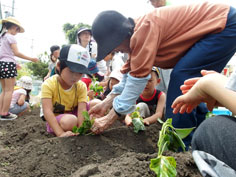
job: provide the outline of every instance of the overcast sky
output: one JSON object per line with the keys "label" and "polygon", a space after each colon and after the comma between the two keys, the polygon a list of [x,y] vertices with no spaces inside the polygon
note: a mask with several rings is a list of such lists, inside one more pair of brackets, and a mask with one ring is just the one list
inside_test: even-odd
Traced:
{"label": "overcast sky", "polygon": [[[120,12],[127,17],[131,17],[135,18],[143,15],[153,9],[150,3],[147,3],[147,0],[15,0],[15,7],[14,14],[16,18],[20,21],[22,25],[25,29],[25,33],[17,35],[18,47],[20,51],[28,55],[32,56],[36,56],[41,53],[45,51],[49,51],[50,46],[55,44],[60,45],[67,43],[65,36],[62,30],[62,26],[66,23],[77,24],[81,22],[91,25],[94,19],[99,12],[106,10],[116,10]],[[13,11],[7,6],[12,6],[12,0],[0,0],[2,5],[2,11]],[[203,0],[170,0],[172,4],[182,4],[188,2],[192,2],[201,1]],[[232,5],[236,7],[236,0],[209,0],[215,2],[223,2]],[[3,13],[3,18],[5,15]]]}

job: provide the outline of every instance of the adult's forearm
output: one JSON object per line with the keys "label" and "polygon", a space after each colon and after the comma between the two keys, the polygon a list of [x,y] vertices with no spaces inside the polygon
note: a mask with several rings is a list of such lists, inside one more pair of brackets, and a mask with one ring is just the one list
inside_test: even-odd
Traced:
{"label": "adult's forearm", "polygon": [[113,102],[113,107],[117,113],[118,112],[120,114],[125,115],[130,113],[134,111],[136,105],[136,101],[144,89],[147,83],[151,76],[150,77],[150,73],[147,77],[143,78],[138,78],[132,77],[129,73],[127,79],[123,92],[122,93],[122,94],[116,97]]}

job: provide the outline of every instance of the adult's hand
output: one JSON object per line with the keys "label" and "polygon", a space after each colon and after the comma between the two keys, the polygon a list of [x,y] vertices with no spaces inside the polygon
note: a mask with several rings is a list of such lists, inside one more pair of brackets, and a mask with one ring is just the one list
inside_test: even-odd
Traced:
{"label": "adult's hand", "polygon": [[118,116],[115,112],[113,108],[108,114],[109,115],[103,116],[105,117],[98,118],[94,120],[94,123],[91,129],[93,133],[94,132],[95,134],[99,134],[101,133],[105,130],[109,128],[118,117]]}
{"label": "adult's hand", "polygon": [[[186,94],[197,82],[198,81],[203,77],[194,77],[196,78],[193,78],[185,80],[184,84],[180,87],[180,88],[182,92],[182,94]],[[214,74],[218,72],[211,70],[201,70],[201,72],[202,76],[203,76],[210,74]]]}
{"label": "adult's hand", "polygon": [[106,98],[106,99],[92,107],[89,111],[88,114],[89,112],[90,117],[96,117],[94,118],[103,117],[108,110],[112,107],[112,105],[113,99],[118,95],[108,95],[110,96]]}

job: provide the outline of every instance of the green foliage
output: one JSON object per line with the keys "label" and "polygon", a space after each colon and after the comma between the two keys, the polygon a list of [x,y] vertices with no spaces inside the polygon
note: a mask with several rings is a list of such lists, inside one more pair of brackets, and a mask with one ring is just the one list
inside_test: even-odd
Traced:
{"label": "green foliage", "polygon": [[17,70],[17,75],[16,79],[18,80],[19,79],[23,76],[31,76],[32,75],[32,71],[27,67],[27,64],[23,64],[19,66],[21,66],[21,69],[19,70]]}
{"label": "green foliage", "polygon": [[[175,157],[169,156],[162,156],[162,155],[157,158],[153,159],[151,159],[150,169],[154,171],[157,175],[157,176],[166,177],[175,177],[177,175],[176,166],[176,162],[174,158]],[[161,175],[158,175],[159,174]]]}
{"label": "green foliage", "polygon": [[78,29],[82,27],[86,27],[90,28],[92,27],[87,24],[81,23],[80,23],[76,25],[73,25],[69,23],[67,23],[63,25],[63,30],[65,34],[66,38],[67,40],[68,38],[69,44],[73,44],[77,43],[76,37],[77,39],[77,33]]}
{"label": "green foliage", "polygon": [[102,86],[99,85],[99,82],[96,81],[98,80],[94,77],[93,76],[92,82],[90,86],[90,90],[93,90],[95,94],[95,97],[100,95],[104,90]]}
{"label": "green foliage", "polygon": [[143,124],[143,119],[140,115],[139,109],[141,108],[137,107],[133,113],[131,113],[132,125],[133,123],[134,128],[134,132],[137,133],[141,130],[144,131],[145,129],[144,122]]}
{"label": "green foliage", "polygon": [[48,72],[48,64],[45,62],[40,61],[36,63],[31,62],[27,63],[27,67],[31,70],[32,74],[38,78],[38,79],[42,79],[42,81],[47,74]]}
{"label": "green foliage", "polygon": [[191,127],[193,128],[175,128],[175,130],[179,137],[182,139],[186,138],[196,127]]}
{"label": "green foliage", "polygon": [[43,53],[38,56],[39,60],[40,61],[36,63],[30,62],[29,62],[26,64],[28,69],[31,71],[32,75],[38,78],[38,79],[42,79],[42,81],[47,74],[48,72],[48,60],[49,56],[48,56],[47,52],[45,52]]}
{"label": "green foliage", "polygon": [[91,121],[90,118],[90,117],[87,111],[83,111],[82,114],[84,118],[84,120],[82,124],[79,128],[76,126],[73,127],[72,132],[77,133],[79,133],[79,135],[85,135],[89,133],[92,126],[94,122],[93,118]]}
{"label": "green foliage", "polygon": [[206,118],[214,117],[216,115],[212,113],[214,112],[209,112],[206,114]]}
{"label": "green foliage", "polygon": [[153,159],[151,159],[150,168],[152,170],[156,173],[157,177],[161,177],[163,176],[170,177],[174,177],[177,175],[176,166],[176,162],[174,158],[170,156],[168,157],[162,155],[164,151],[169,150],[177,152],[180,147],[185,151],[185,145],[182,140],[180,136],[176,133],[176,129],[173,127],[172,123],[172,119],[168,119],[163,123],[162,128],[159,134],[159,139],[157,144],[158,148],[158,154],[157,158]]}

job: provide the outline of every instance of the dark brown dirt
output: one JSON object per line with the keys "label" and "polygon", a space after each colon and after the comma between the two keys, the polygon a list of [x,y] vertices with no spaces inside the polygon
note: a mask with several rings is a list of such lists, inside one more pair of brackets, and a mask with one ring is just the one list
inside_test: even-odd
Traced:
{"label": "dark brown dirt", "polygon": [[[39,110],[35,109],[30,113],[28,113],[24,116],[12,121],[0,121],[0,177],[67,177],[71,176],[76,177],[109,177],[113,176],[128,177],[154,177],[155,175],[149,168],[150,159],[157,157],[157,149],[156,145],[158,138],[158,133],[161,127],[159,124],[149,126],[146,131],[135,134],[131,128],[127,128],[118,122],[110,129],[105,132],[101,135],[95,135],[60,138],[54,137],[46,132],[45,123],[39,116]],[[168,152],[167,154],[176,157],[178,176],[183,177],[194,177],[201,176],[191,156],[190,152],[184,153],[174,153]]]}

